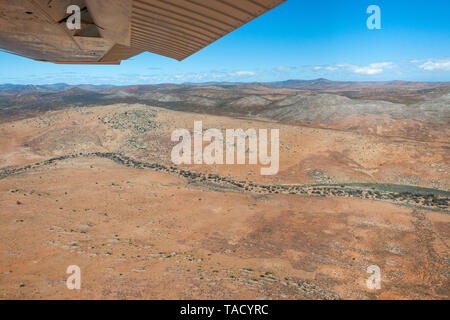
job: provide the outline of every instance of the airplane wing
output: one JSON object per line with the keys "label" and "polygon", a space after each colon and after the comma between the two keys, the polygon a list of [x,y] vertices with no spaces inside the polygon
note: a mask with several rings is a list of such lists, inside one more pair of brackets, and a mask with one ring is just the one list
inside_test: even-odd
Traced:
{"label": "airplane wing", "polygon": [[[122,61],[146,51],[172,58],[181,61],[217,40],[286,1],[287,0],[13,0],[0,0],[0,48],[4,51],[41,61],[68,64],[118,64]],[[67,21],[73,14],[66,9],[75,4],[80,10],[80,28],[71,31],[67,25]]]}

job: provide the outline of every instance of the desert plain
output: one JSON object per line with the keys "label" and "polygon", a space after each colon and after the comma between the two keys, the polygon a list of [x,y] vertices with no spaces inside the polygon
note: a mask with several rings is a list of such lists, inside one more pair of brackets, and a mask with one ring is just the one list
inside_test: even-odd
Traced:
{"label": "desert plain", "polygon": [[[274,84],[221,84],[141,87],[73,88],[2,87],[0,91],[0,289],[0,299],[449,299],[449,264],[450,220],[449,216],[450,160],[449,120],[450,112],[449,84],[403,83],[378,84],[334,83],[320,79],[314,82]],[[171,133],[178,128],[193,130],[194,121],[202,121],[204,128],[280,129],[279,173],[272,176],[260,175],[260,165],[174,165],[171,160]],[[81,290],[69,290],[66,285],[69,265],[78,265],[81,271]],[[367,288],[367,268],[374,265],[381,269],[381,290]]]}

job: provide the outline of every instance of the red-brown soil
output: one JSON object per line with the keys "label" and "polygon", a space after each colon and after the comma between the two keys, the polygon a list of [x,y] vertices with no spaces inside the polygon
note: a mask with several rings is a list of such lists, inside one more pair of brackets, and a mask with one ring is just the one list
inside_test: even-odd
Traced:
{"label": "red-brown soil", "polygon": [[[188,180],[167,173],[122,166],[107,159],[93,158],[72,158],[0,179],[0,299],[336,299],[449,299],[448,265],[450,220],[448,212],[417,209],[388,202],[350,198],[273,194],[262,195],[214,186],[191,184]],[[116,105],[51,112],[38,117],[0,124],[0,169],[19,167],[54,157],[82,152],[120,152],[134,159],[170,165],[170,134],[175,127],[193,130],[193,120],[202,120],[204,128],[280,128],[280,173],[275,176],[259,176],[260,166],[182,166],[186,169],[268,184],[298,184],[363,182],[395,184],[449,190],[449,150],[445,141],[426,142],[338,130],[294,126],[263,120],[240,119],[171,111],[137,105]],[[68,265],[79,265],[82,273],[81,290],[67,290],[66,283]],[[381,267],[382,290],[371,290],[366,287],[367,269],[371,264]],[[151,126],[132,124],[134,112],[152,112]]]}

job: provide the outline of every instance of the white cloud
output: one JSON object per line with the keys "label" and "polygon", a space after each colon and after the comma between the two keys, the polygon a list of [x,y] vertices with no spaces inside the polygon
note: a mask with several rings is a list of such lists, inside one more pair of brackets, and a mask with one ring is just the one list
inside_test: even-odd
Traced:
{"label": "white cloud", "polygon": [[247,79],[260,75],[260,73],[258,72],[246,70],[238,70],[236,71],[219,71],[193,72],[180,73],[173,75],[168,74],[164,76],[164,82],[195,82],[218,81],[244,81]]}
{"label": "white cloud", "polygon": [[312,66],[313,70],[318,71],[324,70],[329,71],[334,71],[338,70],[338,67],[337,66],[317,65],[316,66]]}
{"label": "white cloud", "polygon": [[[428,60],[424,63],[418,66],[420,68],[427,71],[450,71],[450,58],[446,59],[440,59],[442,60],[430,59]],[[415,62],[414,60],[410,62],[417,63],[417,59]]]}
{"label": "white cloud", "polygon": [[176,81],[203,81],[203,80],[208,78],[208,74],[206,73],[181,73],[173,76],[173,77],[175,80]]}
{"label": "white cloud", "polygon": [[256,76],[257,74],[256,72],[250,71],[235,71],[237,72],[232,72],[228,74],[231,76],[245,77],[252,76]]}
{"label": "white cloud", "polygon": [[383,73],[386,69],[392,69],[396,67],[395,63],[389,62],[384,62],[380,63],[373,63],[366,66],[362,66],[350,65],[348,66],[348,70],[356,74],[367,75],[375,75]]}
{"label": "white cloud", "polygon": [[374,63],[364,66],[359,66],[357,65],[344,63],[326,66],[313,66],[313,69],[317,71],[324,70],[332,72],[338,70],[343,69],[355,74],[366,75],[377,75],[382,73],[386,70],[393,69],[397,67],[393,62],[382,62],[378,63]]}
{"label": "white cloud", "polygon": [[328,71],[334,71],[338,70],[338,67],[332,66],[327,66],[325,69]]}

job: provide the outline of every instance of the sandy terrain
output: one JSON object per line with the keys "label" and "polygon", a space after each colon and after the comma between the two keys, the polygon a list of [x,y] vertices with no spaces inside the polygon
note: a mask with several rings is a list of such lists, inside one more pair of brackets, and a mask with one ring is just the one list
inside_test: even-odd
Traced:
{"label": "sandy terrain", "polygon": [[[260,166],[243,165],[185,166],[193,170],[204,171],[260,182],[309,184],[327,182],[341,183],[350,182],[395,183],[445,190],[450,190],[450,156],[447,142],[423,142],[415,140],[382,137],[338,130],[312,128],[286,125],[266,120],[237,119],[233,118],[172,111],[138,105],[119,105],[102,107],[73,109],[48,113],[43,116],[0,125],[0,166],[6,166],[36,162],[41,159],[73,153],[86,152],[122,152],[139,160],[171,164],[170,153],[175,143],[170,141],[170,135],[176,128],[184,128],[193,131],[194,121],[203,121],[203,129],[212,128],[222,129],[224,134],[226,128],[241,129],[276,128],[280,130],[280,173],[274,176],[260,176]],[[144,123],[136,130],[131,119],[142,118],[142,111],[145,115],[152,114],[155,118],[149,118],[151,123],[149,127]],[[122,125],[118,130],[117,121]]]}
{"label": "sandy terrain", "polygon": [[[426,210],[385,201],[340,197],[313,197],[296,194],[264,194],[205,184],[199,184],[170,173],[124,166],[107,159],[91,157],[79,157],[59,161],[0,178],[0,299],[79,299],[198,299],[449,299],[448,254],[450,219],[447,210]],[[42,116],[0,124],[0,172],[68,154],[99,152],[117,152],[140,161],[170,165],[171,133],[175,128],[193,129],[193,120],[202,120],[204,128],[280,128],[280,174],[263,178],[259,173],[260,166],[218,166],[194,165],[181,167],[195,172],[215,174],[239,180],[270,184],[390,183],[448,191],[450,186],[448,148],[446,142],[425,142],[335,130],[286,125],[264,120],[237,119],[172,111],[138,105],[116,105],[103,107],[81,108],[50,112]],[[82,273],[81,291],[66,289],[66,267],[78,264]],[[381,268],[382,290],[368,290],[366,267],[376,265]]]}

